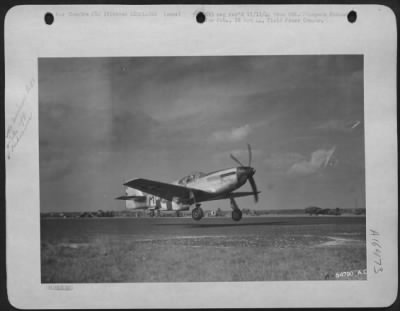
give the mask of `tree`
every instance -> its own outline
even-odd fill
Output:
[[[310,206],[305,209],[305,213],[309,214],[310,216],[314,214],[317,215],[323,210],[319,207],[314,206]]]

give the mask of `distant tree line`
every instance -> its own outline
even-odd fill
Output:
[[[322,208],[315,206],[310,206],[304,209],[299,209],[263,210],[244,208],[242,210],[243,215],[249,216],[288,215],[304,215],[304,213],[311,215],[334,215],[338,216],[342,214],[365,215],[366,213],[365,208]],[[138,210],[105,211],[101,210],[97,211],[71,212],[55,212],[41,213],[41,218],[88,218],[111,217],[148,217],[148,211]],[[223,217],[231,215],[231,211],[219,209],[205,211],[205,214],[209,217]],[[177,213],[165,213],[161,212],[159,217],[177,217]],[[178,216],[184,216],[191,217],[191,211],[180,211]]]
[[[305,209],[305,213],[309,214],[310,215],[337,215],[335,216],[341,215],[341,212],[339,208],[338,207],[334,209],[327,208],[323,209],[319,207],[314,206],[310,206]]]
[[[305,213],[311,215],[334,215],[338,216],[344,213],[352,214],[357,215],[365,215],[366,211],[364,208],[345,209],[341,209],[337,207],[333,209],[327,208],[322,208],[314,206],[310,206],[310,207],[305,208]]]

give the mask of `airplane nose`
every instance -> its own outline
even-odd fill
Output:
[[[255,169],[251,167],[238,167],[237,170],[237,174],[238,180],[243,181],[243,182],[256,173]]]

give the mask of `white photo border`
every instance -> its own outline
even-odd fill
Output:
[[[5,17],[5,54],[6,206],[7,288],[10,303],[18,308],[192,308],[215,307],[234,308],[259,307],[382,307],[390,305],[396,299],[398,282],[397,235],[398,226],[397,169],[396,71],[397,41],[395,15],[388,7],[377,5],[155,5],[150,6],[106,5],[24,5],[11,8]],[[41,284],[40,261],[40,222],[38,124],[38,57],[108,57],[234,55],[303,55],[364,55],[364,103],[366,186],[367,281],[309,281],[154,283],[61,284],[57,285]],[[209,19],[201,25],[194,20],[198,11],[206,12],[206,17],[221,12],[305,12],[311,16],[323,13],[329,15],[322,23],[305,20],[301,23],[257,23],[255,19],[247,23],[231,23]],[[376,269],[376,258],[373,232],[378,233],[382,249],[381,258],[382,271]],[[44,23],[44,14],[50,12],[56,17],[52,26]],[[357,11],[357,20],[354,24],[347,21],[347,13],[352,10]],[[11,131],[18,140],[14,145],[6,145]],[[180,16],[172,16],[165,13],[177,11]],[[117,12],[106,17],[104,12]]]

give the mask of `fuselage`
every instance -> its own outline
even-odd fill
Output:
[[[220,194],[234,191],[243,185],[246,181],[246,176],[242,173],[243,167],[235,167],[216,171],[205,174],[200,172],[194,173],[174,182],[173,184],[184,186],[191,188],[200,190],[214,194]]]

